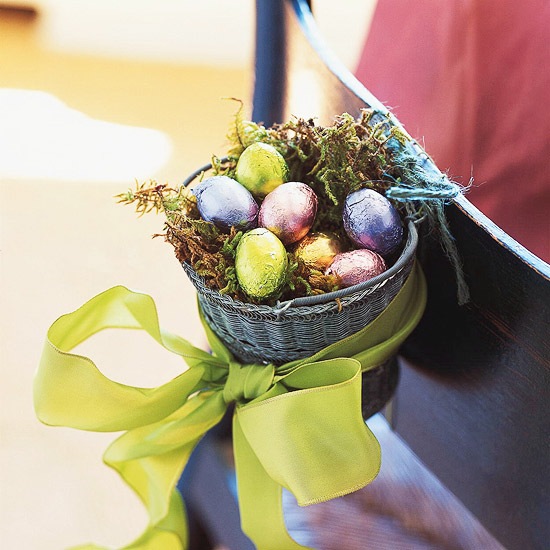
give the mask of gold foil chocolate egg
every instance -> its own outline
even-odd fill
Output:
[[[382,273],[386,270],[386,265],[384,259],[377,253],[367,249],[357,249],[336,255],[325,273],[328,275],[335,275],[339,277],[341,287],[349,287],[369,280]]]
[[[236,180],[249,190],[253,195],[262,198],[272,191],[288,179],[288,167],[282,155],[271,145],[260,142],[256,142],[248,146],[242,153],[237,162],[235,174]]]
[[[304,262],[308,267],[323,271],[330,265],[336,255],[344,251],[344,246],[334,233],[328,232],[315,232],[307,235],[297,243],[294,253],[296,257]]]
[[[306,184],[299,182],[289,182],[281,185],[266,196],[261,205],[258,216],[258,226],[267,228],[280,238],[285,245],[297,242],[307,234],[313,225],[317,211],[317,197],[314,191]]]
[[[256,228],[244,234],[237,247],[235,261],[235,266],[237,278],[242,290],[249,296],[260,300],[276,296],[284,283],[288,265],[286,249],[278,237],[265,228]]]

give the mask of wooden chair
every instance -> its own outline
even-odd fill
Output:
[[[484,548],[503,547],[534,550],[546,548],[550,539],[550,462],[549,458],[550,428],[550,359],[548,334],[550,301],[550,266],[537,258],[493,224],[464,197],[459,197],[446,211],[463,262],[472,300],[465,306],[457,306],[453,271],[438,243],[428,235],[423,236],[419,256],[429,284],[429,302],[423,320],[402,351],[401,378],[392,407],[391,422],[394,433],[380,433],[393,453],[405,452],[400,437],[424,464],[409,470],[415,479],[426,475],[426,467],[447,489],[445,498],[462,502],[443,509],[450,515],[463,506],[464,517],[476,518],[467,525],[483,532],[477,521],[495,537],[465,538],[468,542],[450,544],[415,546],[411,543],[389,543],[385,546],[361,545],[361,526],[352,544],[341,541],[333,548],[436,548],[447,547]],[[385,108],[324,47],[306,0],[257,0],[257,36],[253,118],[268,125],[298,115],[299,101],[306,93],[320,123],[331,123],[334,116],[346,111],[355,116],[363,107]],[[248,549],[247,541],[234,542],[214,534],[213,538],[231,548]],[[212,533],[229,529],[227,522],[210,526]],[[202,507],[202,523],[208,523],[208,506]],[[352,515],[345,520],[362,526],[361,518]],[[193,509],[193,498],[187,502]]]

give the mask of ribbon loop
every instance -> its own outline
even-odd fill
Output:
[[[303,389],[289,392],[267,400],[254,402],[237,408],[236,414],[244,435],[269,477],[292,492],[301,506],[323,501],[352,492],[366,485],[376,477],[380,467],[380,451],[378,443],[364,422],[361,413],[361,364],[352,358],[338,358],[303,366],[300,371],[302,381],[309,380],[309,386]],[[327,471],[346,472],[342,475],[327,476]]]

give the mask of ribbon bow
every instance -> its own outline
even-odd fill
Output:
[[[300,506],[320,502],[356,491],[376,478],[380,464],[380,447],[361,416],[361,374],[390,358],[420,320],[426,300],[425,280],[416,266],[398,294],[379,317],[359,332],[325,348],[313,356],[281,365],[240,365],[203,320],[212,354],[197,348],[187,341],[160,328],[153,298],[118,285],[98,295],[77,310],[59,318],[50,328],[34,384],[34,403],[38,418],[44,423],[95,431],[125,431],[107,448],[103,459],[132,487],[147,508],[150,523],[140,537],[124,548],[135,550],[180,550],[188,545],[184,505],[175,486],[196,444],[208,430],[220,421],[230,403],[236,403],[233,419],[233,440],[242,528],[260,550],[304,549],[289,536],[284,523],[281,494],[283,486],[294,494]],[[169,382],[156,388],[141,388],[120,384],[105,377],[90,359],[68,352],[89,337],[106,328],[143,329],[166,349],[183,357],[190,368]],[[84,545],[81,549],[99,549],[94,545]]]

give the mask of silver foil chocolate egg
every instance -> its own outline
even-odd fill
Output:
[[[384,259],[377,253],[367,249],[357,249],[350,251],[341,253],[336,255],[325,273],[328,275],[336,275],[340,280],[340,286],[344,288],[358,284],[369,280],[382,273],[386,270],[386,265]]]
[[[396,250],[402,242],[403,236],[403,228],[399,214],[386,197],[372,189],[364,188],[347,195],[343,212],[343,222],[344,228],[350,239],[359,247],[372,250],[383,256],[387,256]]]
[[[248,296],[258,299],[265,299],[276,295],[284,283],[288,266],[287,252],[281,241],[271,232],[264,228],[256,228],[244,234],[237,247],[235,261],[235,267],[237,279],[242,289]]]
[[[214,176],[201,181],[192,191],[197,199],[197,207],[202,218],[206,221],[212,222],[221,229],[228,230],[233,226],[239,229],[249,229],[256,226],[257,216],[259,209],[258,205],[250,192],[236,180],[226,176]]]
[[[258,218],[258,226],[267,228],[280,238],[285,245],[299,241],[308,233],[314,222],[317,210],[317,197],[311,187],[301,182],[288,182],[279,186],[265,197],[260,207]]]

